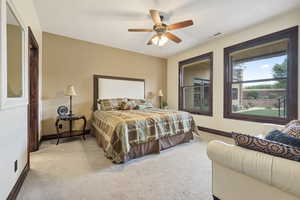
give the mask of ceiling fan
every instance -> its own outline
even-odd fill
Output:
[[[150,40],[148,41],[147,45],[151,45],[154,44],[160,46],[166,45],[165,44],[169,41],[167,40],[171,40],[176,43],[180,43],[182,41],[180,38],[168,31],[170,31],[187,27],[193,25],[193,21],[192,20],[188,20],[169,25],[163,23],[163,16],[159,15],[159,11],[151,9],[150,12],[150,16],[151,16],[154,23],[153,29],[128,29],[129,32],[156,32],[156,34],[152,36]]]

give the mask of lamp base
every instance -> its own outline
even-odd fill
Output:
[[[72,110],[72,96],[70,96],[70,107],[69,116],[72,116],[73,115]]]
[[[163,97],[159,96],[159,104],[161,110],[162,108],[162,98]]]

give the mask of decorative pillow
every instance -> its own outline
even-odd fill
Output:
[[[300,148],[294,147],[268,140],[255,137],[255,136],[246,135],[237,133],[233,133],[232,135],[235,141],[236,145],[252,150],[261,152],[275,156],[284,158],[300,162]]]
[[[120,105],[120,110],[132,110],[137,108],[137,104],[133,101],[129,101],[125,102],[127,101],[122,101]]]
[[[153,105],[149,102],[148,102],[144,99],[128,99],[129,102],[134,101],[136,104],[136,109],[143,110],[141,109],[153,108]]]
[[[122,99],[124,98],[116,98],[114,99],[102,99],[98,100],[98,104],[100,105],[100,109],[104,111],[119,110],[121,105],[121,102],[126,100]]]
[[[137,105],[146,104],[146,100],[144,99],[128,99],[128,101],[134,101]]]
[[[140,110],[146,109],[149,108],[153,108],[153,105],[150,103],[145,103],[147,104],[143,104],[137,105],[137,109]]]
[[[271,131],[265,138],[265,139],[281,143],[295,147],[296,147],[300,148],[300,139],[298,138],[293,137],[283,133],[282,132],[278,130],[273,130],[275,131]]]
[[[290,122],[289,122],[282,131],[284,133],[290,136],[297,137],[295,138],[300,138],[300,120],[294,120]]]

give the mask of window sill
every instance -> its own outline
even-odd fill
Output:
[[[191,114],[198,115],[211,116],[212,118],[212,115],[213,117],[212,112],[208,112],[194,111],[190,110],[180,109],[180,111],[184,111],[190,113]]]
[[[284,125],[286,124],[291,120],[287,119],[273,117],[269,117],[253,116],[246,115],[234,114],[230,113],[232,114],[224,114],[224,118],[229,119],[239,120],[246,121],[262,123],[271,123],[273,124]]]

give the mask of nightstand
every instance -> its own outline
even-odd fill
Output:
[[[58,116],[55,123],[57,134],[57,143],[56,145],[60,144],[59,143],[60,138],[65,138],[69,137],[82,136],[82,137],[85,141],[86,123],[86,119],[84,115],[65,115],[63,116]],[[61,133],[59,132],[60,126],[59,122],[61,121],[68,121],[69,123],[69,132],[65,133],[66,134],[62,136],[60,135],[64,133]],[[82,131],[79,131],[79,134],[78,131],[73,131],[73,121],[77,121],[78,120],[83,120],[84,123]]]

